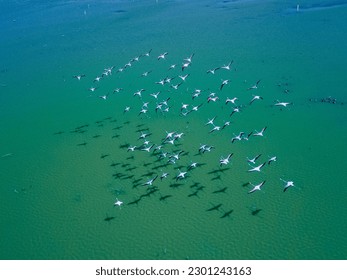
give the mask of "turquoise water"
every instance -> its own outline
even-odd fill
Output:
[[[0,259],[346,259],[347,246],[346,175],[347,99],[345,86],[347,53],[346,23],[347,1],[301,1],[298,13],[292,1],[57,1],[1,1],[0,104],[0,174],[1,178]],[[174,164],[166,165],[167,159],[158,160],[158,152],[126,151],[129,145],[141,146],[142,141],[138,139],[142,130],[152,134],[146,139],[158,146],[169,131],[185,133],[174,145],[164,144],[162,150],[171,153],[182,151],[181,158]],[[267,161],[270,156],[277,156],[277,161],[263,167],[261,172],[249,173],[246,158],[261,154],[256,165]],[[263,137],[250,136],[248,140],[230,142],[232,137],[242,131],[247,133],[267,127]],[[191,74],[176,91],[168,83],[163,86],[154,83],[166,77],[176,77],[170,84],[179,84],[181,74]],[[225,129],[211,133],[212,126],[205,126],[206,121],[216,116],[215,124],[221,126],[226,120],[232,123]],[[227,98],[237,97],[241,112],[230,116],[233,105],[224,103]],[[182,117],[181,110],[182,103],[189,103],[189,108],[202,104],[198,111]],[[169,172],[168,178],[154,181],[152,189],[141,184],[163,172]],[[115,66],[111,75],[98,82],[92,82],[105,68]],[[168,98],[169,113],[155,112],[156,104]],[[123,72],[116,72],[132,59],[151,50],[150,57],[142,56]],[[205,71],[231,62],[231,70],[218,69],[213,76]],[[281,178],[294,181],[295,186],[284,192]],[[198,154],[200,144],[215,146],[211,152]],[[194,53],[191,65],[181,72],[182,61]],[[219,160],[233,152],[229,165],[219,167]],[[266,180],[262,190],[249,194],[252,186]],[[216,102],[206,102],[210,92],[215,92],[220,99]],[[293,103],[285,108],[274,107],[276,100]],[[147,114],[138,116],[144,102],[149,102]],[[329,96],[336,98],[337,104],[318,101]],[[202,89],[201,95],[192,101],[191,94],[196,89]],[[179,170],[187,172],[187,178],[176,181]],[[249,105],[253,93],[264,98]],[[191,162],[199,162],[199,168],[186,171]],[[230,79],[230,83],[220,90],[221,80]],[[132,93],[145,88],[141,99]],[[165,60],[156,59],[163,52],[169,52]],[[117,198],[124,203],[120,208],[113,205]],[[157,101],[149,94],[161,91]],[[258,89],[246,90],[259,80]],[[87,75],[79,81],[72,76],[80,74]],[[114,88],[124,88],[120,93],[113,93]],[[178,64],[174,70],[167,70],[171,64]],[[123,113],[125,106],[131,106],[130,112]],[[147,77],[140,77],[146,71],[152,71]],[[87,89],[94,86],[98,88],[93,93]],[[206,211],[220,204],[218,210]],[[106,101],[98,97],[109,94]]]

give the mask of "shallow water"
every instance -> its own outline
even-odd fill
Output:
[[[291,1],[159,1],[151,1],[2,1],[0,69],[0,174],[1,178],[0,259],[346,259],[346,191],[344,170],[346,165],[346,97],[345,82],[346,48],[345,5],[303,13],[287,13],[294,8]],[[127,152],[128,145],[141,146],[140,131],[150,131],[149,142],[159,145],[168,131],[184,132],[183,136],[173,144],[164,145],[163,150],[172,153],[182,150],[181,159],[175,164],[167,165],[155,155],[143,151]],[[179,84],[182,60],[194,53],[192,64],[182,72],[191,74],[178,90],[154,83],[167,76],[176,77],[171,84]],[[246,158],[261,154],[257,164],[267,161],[270,156],[277,156],[277,161],[265,166],[260,173],[249,173]],[[250,137],[248,141],[229,141],[236,133],[260,130],[266,126],[264,137]],[[152,195],[142,184],[165,171],[171,174],[167,179],[155,181]],[[216,116],[215,125],[223,126],[224,121],[231,120],[231,125],[220,131],[209,133],[212,126],[205,126],[206,122]],[[227,97],[237,97],[242,112],[230,116],[232,105],[224,103]],[[195,161],[202,165],[196,169],[188,171],[186,179],[175,181],[177,174]],[[181,104],[202,105],[200,109],[185,116],[181,115]],[[155,112],[156,103],[169,98],[169,113]],[[116,72],[133,58],[151,50],[150,57],[142,57],[121,73]],[[114,65],[113,74],[97,82],[92,82],[104,69]],[[231,62],[231,71],[220,69],[213,76],[205,71]],[[322,7],[324,1],[302,1],[301,7]],[[257,184],[266,179],[261,191],[248,194],[252,187],[247,182]],[[216,148],[201,155],[197,152],[200,144],[212,145]],[[294,181],[295,186],[284,192],[280,178]],[[219,168],[219,159],[234,154],[229,165]],[[290,106],[281,109],[273,106],[276,100],[292,102]],[[206,101],[210,92],[215,92],[220,99],[215,103]],[[143,103],[149,101],[147,115],[138,115]],[[319,101],[329,95],[337,99],[337,104]],[[192,101],[191,94],[196,89],[204,90],[200,96]],[[253,93],[264,97],[249,105]],[[220,90],[221,79],[231,79],[230,83]],[[168,51],[167,59],[158,61],[157,55]],[[117,198],[125,203],[120,208],[112,206]],[[162,90],[157,101],[149,94]],[[246,90],[260,79],[257,90]],[[142,88],[142,100],[132,94]],[[72,76],[79,74],[87,75],[79,81]],[[144,71],[153,71],[146,77],[140,77]],[[114,88],[124,88],[120,93],[112,93]],[[106,101],[97,97],[110,93]],[[170,64],[178,64],[176,69],[168,70]],[[131,111],[123,113],[125,106],[131,106]],[[93,86],[98,87],[94,93],[87,89]],[[218,210],[206,211],[221,204]],[[214,192],[225,188],[225,192]]]

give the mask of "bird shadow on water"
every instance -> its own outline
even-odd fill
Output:
[[[255,206],[251,206],[253,207],[249,207],[250,212],[252,216],[258,216],[259,214],[262,210],[262,209]]]

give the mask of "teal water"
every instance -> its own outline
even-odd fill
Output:
[[[301,1],[299,13],[291,1],[56,1],[1,1],[0,78],[0,183],[1,210],[0,219],[0,259],[346,259],[347,245],[346,177],[347,97],[345,85],[347,53],[346,21],[347,1]],[[154,154],[141,151],[127,152],[128,145],[141,146],[140,131],[150,131],[148,141],[158,145],[169,131],[184,132],[175,145],[164,144],[162,150],[171,153],[183,150],[181,157],[175,164],[167,165]],[[261,154],[257,164],[267,161],[269,156],[277,156],[277,161],[263,167],[260,173],[249,173],[246,158]],[[231,143],[230,139],[240,132],[258,131],[266,126],[265,136]],[[177,75],[191,74],[178,90],[154,83],[166,77],[176,77],[171,84],[179,84]],[[211,133],[205,123],[215,116],[215,125],[222,126],[225,120],[232,123],[225,129]],[[154,182],[152,191],[141,184],[163,172],[170,173],[168,178]],[[233,105],[224,103],[227,97],[237,97],[242,112],[230,116]],[[175,181],[177,174],[195,161],[202,165],[188,172],[186,179]],[[185,116],[180,115],[182,103],[188,103],[191,107],[203,104],[200,109]],[[169,113],[154,112],[156,104],[169,97]],[[104,69],[115,65],[112,75],[97,82],[92,82]],[[134,58],[151,50],[150,57],[141,57],[121,73],[116,71]],[[182,61],[194,53],[191,65],[182,72],[180,68]],[[231,70],[218,69],[213,76],[207,70],[232,62]],[[281,178],[294,181],[295,186],[284,192]],[[216,147],[210,152],[198,154],[200,143]],[[257,184],[265,180],[262,190],[249,194],[252,187],[247,182]],[[219,159],[234,154],[229,165],[219,168]],[[282,109],[273,106],[276,100],[294,103]],[[219,101],[206,103],[209,92],[215,92]],[[144,102],[149,102],[147,115],[138,115]],[[318,101],[329,96],[336,98],[337,104]],[[200,96],[192,101],[191,94],[196,89],[203,90]],[[264,97],[249,106],[253,93]],[[221,79],[231,79],[230,83],[220,90]],[[168,51],[167,59],[158,61],[157,56]],[[162,90],[157,101],[149,94]],[[246,90],[260,79],[257,90]],[[113,205],[117,198],[124,202],[120,208]],[[141,99],[132,94],[144,88]],[[79,74],[87,75],[79,81],[72,76]],[[153,71],[146,77],[140,77],[144,71]],[[120,93],[112,93],[114,88],[124,88]],[[97,97],[110,93],[106,101]],[[178,64],[174,70],[167,70],[171,64]],[[123,113],[125,106],[131,106],[130,112]],[[94,93],[87,89],[93,86],[98,87]],[[206,211],[220,204],[218,210]],[[214,192],[225,188],[225,192]]]

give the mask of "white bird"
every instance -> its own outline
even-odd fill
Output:
[[[109,94],[105,95],[102,95],[98,97],[102,99],[105,100],[108,98]]]
[[[170,156],[170,158],[174,158],[175,160],[179,160],[180,158],[180,154],[184,152],[183,151],[179,151],[179,152]]]
[[[118,93],[122,90],[124,89],[122,88],[115,88],[113,91],[113,93]]]
[[[215,147],[213,146],[206,146],[204,150],[203,149],[203,153],[207,152],[211,152],[211,150]]]
[[[142,185],[144,186],[151,186],[156,179],[157,179],[158,175],[155,176],[155,177],[149,180]]]
[[[231,140],[232,144],[233,143],[236,141],[241,141],[242,139],[243,134],[244,136],[244,132],[241,132],[237,135],[234,134],[234,136]]]
[[[167,178],[167,176],[170,174],[165,172],[163,173],[162,174],[160,178],[162,181],[162,179]]]
[[[164,53],[159,55],[157,59],[160,60],[161,59],[165,59],[166,55],[168,55],[168,52],[166,52]]]
[[[258,155],[251,159],[247,158],[247,161],[250,163],[255,164],[255,162],[261,155],[262,154],[258,154]]]
[[[97,76],[94,80],[94,82],[99,82],[102,78],[103,77]]]
[[[143,55],[144,56],[145,56],[149,57],[152,50],[151,48],[148,52]]]
[[[181,75],[179,75],[179,78],[181,78],[183,82],[184,81],[185,81],[188,76],[190,76],[190,74],[187,74],[183,76]]]
[[[176,78],[175,77],[171,77],[170,79],[170,77],[166,77],[165,79],[165,83],[171,83],[172,80]]]
[[[132,66],[131,62],[128,62],[128,63],[124,65],[124,69],[125,69]]]
[[[194,53],[190,55],[190,57],[183,59],[189,63],[193,62],[192,61],[193,56],[194,58]]]
[[[258,85],[259,84],[261,80],[258,80],[254,85],[248,88],[248,90],[257,89]]]
[[[261,136],[262,137],[264,132],[267,128],[268,127],[264,127],[260,132],[256,131],[256,133],[253,133],[253,136]]]
[[[266,182],[264,179],[264,181],[257,185],[254,185],[250,183],[253,187],[254,188],[247,193],[252,193],[256,191],[261,190],[261,188],[265,183]]]
[[[259,99],[263,100],[263,97],[262,97],[258,95],[253,95],[253,97],[250,102],[249,104],[251,104],[256,100],[261,100]]]
[[[198,111],[198,109],[204,104],[199,104],[201,105],[195,106],[192,107],[191,111]]]
[[[235,97],[231,99],[227,97],[226,102],[225,100],[225,104],[228,104],[230,102],[233,104],[235,104],[236,100],[239,100],[237,99],[239,98]]]
[[[116,198],[116,203],[115,201],[114,206],[119,206],[120,208],[123,203],[122,201],[121,201],[117,199],[119,198]]]
[[[155,82],[156,84],[160,84],[164,86],[165,82],[165,79],[160,80],[159,82]]]
[[[143,148],[140,150],[143,151],[150,152],[151,148],[155,145],[153,143],[151,146]]]
[[[219,98],[218,96],[213,97],[209,96],[207,100],[209,104],[210,101],[216,102]]]
[[[177,133],[174,135],[174,139],[180,139],[183,135],[185,133]]]
[[[283,191],[284,193],[289,187],[293,187],[294,186],[294,182],[292,181],[286,181],[280,178],[280,180],[284,182],[285,184]]]
[[[143,132],[141,132],[141,133],[141,134],[139,138],[140,139],[144,139],[151,134]]]
[[[230,61],[227,65],[224,65],[220,67],[221,69],[230,70],[230,66],[233,62],[234,61]]]
[[[143,102],[142,108],[148,108],[148,106],[149,102]]]
[[[235,113],[239,113],[240,111],[241,110],[237,107],[233,108],[233,109],[230,115],[231,116]]]
[[[175,131],[171,132],[167,132],[166,130],[166,137],[164,139],[165,142],[166,140],[172,138],[173,136],[176,132]]]
[[[184,71],[185,68],[189,67],[191,63],[190,62],[186,62],[182,64],[181,70]]]
[[[248,170],[248,172],[260,172],[262,167],[267,163],[265,161],[264,163],[256,167],[254,167]]]
[[[157,91],[159,92],[149,94],[156,99],[158,99],[158,95],[162,92],[161,91]]]
[[[179,86],[181,86],[183,82],[180,83],[175,85],[171,85],[172,88],[176,90],[177,90]]]
[[[222,128],[219,126],[215,126],[208,132],[211,133],[215,131],[218,131]]]
[[[89,91],[93,92],[98,88],[96,87],[92,87],[88,89]]]
[[[138,116],[142,114],[146,114],[148,111],[149,110],[142,108],[144,109],[141,109],[138,115]]]
[[[223,125],[221,129],[224,129],[225,127],[230,125],[230,121],[225,121],[225,123]]]
[[[128,112],[131,108],[132,107],[126,106],[123,112],[123,113]]]
[[[270,162],[275,162],[277,159],[277,157],[275,156],[271,157],[270,157],[268,161],[268,164],[272,163]]]
[[[181,110],[181,111],[188,108],[189,104],[186,104],[182,103]]]
[[[188,171],[192,169],[197,167],[198,163],[196,162],[194,162],[190,164],[187,169]]]
[[[82,78],[86,76],[85,74],[79,74],[81,75],[76,75],[72,77],[80,81],[81,79]]]
[[[206,144],[202,144],[204,145],[200,145],[198,152],[199,150],[199,154],[200,152],[204,152],[207,146]]]
[[[278,106],[287,107],[287,106],[293,104],[289,102],[281,102],[277,101],[274,105],[274,106]]]
[[[129,146],[127,150],[128,151],[134,152],[137,147],[138,146]]]
[[[141,77],[146,77],[153,71],[147,71],[143,73],[142,72]]]
[[[214,125],[214,121],[216,118],[216,116],[211,119],[208,119],[208,121],[205,125],[205,126],[210,125]]]
[[[220,87],[220,90],[222,90],[224,86],[228,84],[230,81],[231,80],[226,79],[228,80],[222,80],[222,83]]]
[[[225,165],[227,165],[228,164],[231,157],[232,155],[233,157],[233,153],[229,154],[226,158],[221,158],[219,162],[220,164],[220,166]]]
[[[186,172],[181,172],[179,169],[179,173],[176,177],[176,181],[180,179],[184,179],[186,174],[188,173]]]
[[[212,73],[210,74],[215,74],[215,71],[221,68],[219,67],[213,69],[207,70],[207,74]]]
[[[137,96],[136,95],[140,97],[142,96],[142,92],[146,90],[145,89],[141,89],[139,90],[133,94],[133,96]]]

